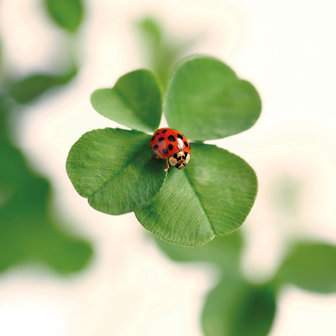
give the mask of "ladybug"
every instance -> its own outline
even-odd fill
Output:
[[[169,168],[169,165],[173,166],[181,170],[186,166],[190,159],[190,146],[188,140],[184,137],[182,133],[176,130],[169,128],[162,128],[155,131],[150,141],[151,147],[157,158],[165,159],[167,165],[163,172],[167,172]]]

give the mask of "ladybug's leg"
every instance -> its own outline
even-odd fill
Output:
[[[166,169],[165,167],[164,172],[167,172],[169,168],[169,163],[167,158],[166,160]]]
[[[150,156],[150,160],[155,160],[160,159],[160,157],[156,155],[155,155],[151,157]]]

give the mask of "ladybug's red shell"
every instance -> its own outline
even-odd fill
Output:
[[[151,139],[151,146],[153,150],[157,157],[162,159],[166,159],[167,165],[163,172],[167,172],[169,165],[175,167],[180,170],[186,167],[190,159],[190,146],[188,140],[184,137],[182,133],[176,130],[169,128],[162,128],[155,131]]]
[[[181,151],[185,152],[190,153],[190,146],[188,140],[184,137],[182,133],[173,129],[169,128],[162,128],[155,131],[151,139],[151,146],[155,154],[162,159],[168,159],[176,153]]]

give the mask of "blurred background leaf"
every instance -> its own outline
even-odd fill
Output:
[[[81,0],[44,0],[46,4],[47,9],[50,16],[59,26],[65,29],[70,32],[73,32],[77,30],[81,22],[83,15],[84,7],[83,9],[83,4]]]
[[[217,236],[209,243],[203,246],[191,247],[187,248],[168,243],[160,239],[156,238],[155,241],[162,252],[171,259],[177,262],[204,262],[216,265],[219,271],[224,272],[229,268],[239,268],[239,265],[243,243],[242,237],[239,230],[227,236],[221,237]]]
[[[284,260],[275,278],[278,285],[288,283],[293,284],[303,289],[320,293],[329,293],[336,292],[336,247],[326,243],[308,242],[300,242],[293,246],[290,252]]]
[[[203,330],[206,336],[264,336],[268,335],[274,319],[276,308],[275,294],[272,288],[266,285],[261,285],[257,286],[247,283],[240,278],[236,278],[232,275],[228,275],[222,278],[221,282],[207,296],[202,315],[202,324]]]
[[[86,266],[92,255],[92,247],[88,242],[60,230],[58,221],[50,215],[50,206],[49,201],[51,192],[49,182],[45,179],[38,176],[29,169],[25,162],[21,152],[5,140],[0,140],[0,190],[4,196],[0,206],[0,272],[21,262],[42,262],[60,273],[69,273],[77,271]]]
[[[275,293],[272,287],[267,285],[256,285],[246,284],[246,286],[239,289],[237,294],[229,306],[228,317],[228,335],[237,336],[267,336],[270,330],[274,319],[276,309],[276,302]]]
[[[26,113],[25,104],[31,103],[48,91],[54,88],[63,86],[76,76],[78,69],[72,59],[68,66],[69,71],[56,73],[35,73],[20,79],[12,78],[11,74],[12,70],[7,68],[3,65],[2,69],[8,71],[3,73],[1,85],[0,102],[0,256],[0,272],[24,263],[33,263],[45,266],[60,274],[66,274],[76,272],[87,266],[93,255],[92,245],[84,239],[70,232],[70,230],[65,231],[60,228],[67,227],[70,223],[65,223],[61,215],[54,213],[50,201],[52,192],[50,182],[28,166],[26,162],[24,153],[15,145],[18,120],[20,116],[17,112]],[[63,27],[73,31],[78,27],[82,14],[82,4],[77,1],[48,1],[49,10],[52,15]],[[59,53],[69,54],[68,48],[60,48]]]
[[[31,102],[39,97],[44,93],[50,89],[57,86],[61,86],[66,84],[77,75],[78,69],[74,67],[67,72],[63,74],[33,74],[22,79],[12,82],[10,89],[10,93],[13,98],[16,102],[25,104]]]
[[[241,254],[243,246],[243,242],[240,231],[238,231],[230,235],[223,237],[217,237],[205,246],[185,248],[170,244],[158,239],[155,240],[162,251],[170,258],[175,261],[182,262],[205,262],[213,265],[220,276],[218,284],[208,293],[203,307],[202,318],[202,325],[205,336],[266,336],[271,328],[275,314],[276,301],[275,292],[272,286],[267,284],[261,285],[252,285],[245,280],[240,270]]]
[[[9,135],[8,122],[10,110],[10,101],[8,96],[2,93],[0,93],[0,138],[1,140],[6,139],[8,139]]]
[[[137,22],[136,27],[138,33],[140,44],[145,61],[147,65],[159,78],[163,87],[167,87],[168,78],[172,68],[180,57],[196,42],[192,40],[186,40],[184,37],[180,39],[180,35],[174,37],[170,34],[168,34],[157,20],[151,17],[145,17]]]

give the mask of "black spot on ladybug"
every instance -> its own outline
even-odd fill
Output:
[[[160,134],[160,132],[157,132],[157,134],[156,132],[154,136],[156,136]]]
[[[160,143],[165,140],[164,139],[163,136],[162,138],[161,136],[158,140],[159,144]]]
[[[166,133],[168,131],[166,129],[162,131],[162,133]]]
[[[173,156],[176,160],[177,159],[178,155],[176,152]]]
[[[154,135],[151,139],[152,142],[155,138],[155,137]]]
[[[158,145],[156,145],[158,144],[154,145],[153,149],[156,150],[158,149]]]
[[[188,143],[185,141],[184,140],[184,144],[187,148],[188,147]]]
[[[170,145],[168,147],[170,151],[174,149],[172,148],[174,148],[172,144],[168,144]]]
[[[177,137],[181,139],[183,139],[182,135],[181,134],[177,134]]]
[[[173,135],[169,135],[168,138],[169,141],[174,142],[175,142],[176,139],[175,138]]]
[[[163,149],[162,151],[165,155],[166,154],[168,153],[167,149]]]

